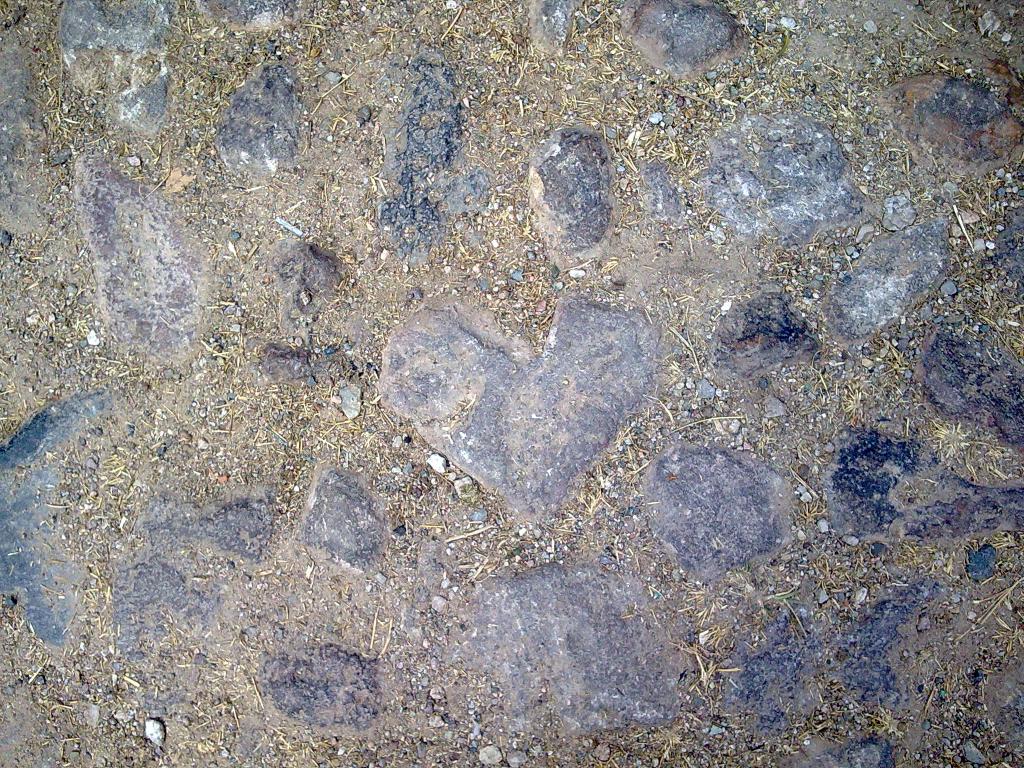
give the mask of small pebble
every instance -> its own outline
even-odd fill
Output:
[[[433,454],[427,459],[427,463],[437,474],[443,474],[446,472],[448,464],[447,459],[439,454]]]
[[[478,755],[480,762],[484,765],[499,765],[502,760],[502,754],[499,748],[493,745],[489,745],[484,747],[479,751]]]
[[[984,755],[972,741],[966,741],[963,746],[963,753],[966,760],[973,765],[984,765],[988,762],[986,757]]]
[[[155,747],[162,747],[166,738],[166,732],[164,723],[161,720],[153,718],[147,718],[144,725],[144,731],[146,739],[152,743]]]
[[[968,553],[966,567],[966,571],[969,577],[976,581],[984,581],[992,577],[995,571],[997,556],[997,551],[992,545],[986,544]]]
[[[878,32],[878,28],[876,24],[873,20],[869,19],[863,25],[863,30],[869,34],[874,34]]]
[[[940,290],[943,295],[947,297],[951,297],[956,295],[958,291],[958,285],[952,280],[946,280],[940,285]]]

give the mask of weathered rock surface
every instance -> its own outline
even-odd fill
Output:
[[[943,416],[972,423],[980,427],[994,429],[1003,440],[1016,447],[1024,447],[1024,365],[1006,350],[958,335],[951,330],[939,329],[926,341],[917,374],[926,397]]]
[[[640,170],[644,183],[644,203],[648,214],[653,220],[671,227],[681,227],[685,224],[683,205],[678,184],[672,176],[666,164],[658,161],[645,163]]]
[[[764,236],[777,237],[785,247],[807,243],[821,231],[847,225],[862,217],[864,198],[848,177],[848,163],[831,132],[823,125],[809,118],[797,115],[746,116],[710,141],[711,163],[701,179],[701,186],[709,203],[743,239],[754,239]]]
[[[257,494],[249,496],[243,496],[216,506],[197,517],[190,525],[190,535],[208,541],[224,551],[249,561],[256,561],[262,559],[268,548],[273,531],[274,518],[272,500],[268,494]]]
[[[493,675],[501,682],[507,704],[517,717],[541,719],[552,710],[570,732],[581,733],[633,725],[648,726],[666,723],[676,717],[679,701],[680,664],[654,626],[644,619],[645,594],[640,585],[591,565],[567,566],[551,564],[485,584],[474,598],[467,621],[469,628],[456,642],[456,655],[484,674]]]
[[[693,78],[743,54],[747,47],[747,38],[737,21],[728,11],[710,0],[629,0],[623,10],[623,28],[646,60],[655,67],[680,78]]]
[[[570,33],[572,29],[573,17],[582,0],[529,0],[528,12],[529,16],[529,27],[531,40],[538,49],[550,54],[559,54],[563,52]]]
[[[1010,161],[1024,136],[1024,128],[1012,114],[1007,100],[982,86],[963,79],[930,73],[894,85],[883,97],[883,103],[892,113],[897,127],[907,139],[915,159],[922,163],[935,164],[959,174],[981,176]]]
[[[991,680],[986,688],[985,702],[988,715],[998,731],[1006,740],[1011,749],[1019,753],[1024,751],[1024,674],[1019,664],[1013,664],[1000,675]]]
[[[169,74],[164,62],[166,44],[174,14],[174,4],[168,0],[130,0],[122,3],[109,0],[66,0],[61,10],[59,33],[63,60],[77,86],[85,92],[99,96],[113,121],[137,132],[152,135],[162,129],[168,104]]]
[[[679,443],[672,446],[652,462],[646,479],[645,499],[652,512],[651,529],[674,555],[682,568],[692,576],[703,581],[714,581],[732,569],[745,566],[778,551],[788,540],[791,491],[781,477],[753,455],[727,449]]]
[[[379,714],[382,694],[377,663],[332,643],[328,643],[304,649],[273,654],[264,662],[262,670],[263,687],[276,708],[286,715],[318,728],[365,731],[373,725]]]
[[[265,346],[258,363],[258,369],[261,375],[269,381],[276,383],[305,383],[313,373],[313,369],[308,352],[302,348],[279,343],[270,343]]]
[[[348,471],[331,467],[323,467],[317,473],[311,489],[301,535],[305,543],[326,552],[333,561],[360,570],[367,570],[377,563],[385,548],[389,531],[384,517],[366,484],[356,475]]]
[[[483,485],[500,492],[514,509],[524,513],[551,512],[562,503],[575,479],[595,462],[627,417],[638,408],[655,383],[657,334],[639,311],[618,309],[573,295],[559,300],[549,337],[542,354],[532,358],[526,346],[499,333],[492,318],[455,303],[424,308],[393,332],[385,350],[379,388],[383,402],[404,418],[410,419],[427,442]]]
[[[835,668],[837,679],[843,683],[849,694],[865,704],[903,710],[911,704],[912,692],[909,670],[904,668],[907,662],[901,658],[901,651],[912,651],[918,633],[919,617],[938,593],[938,587],[932,582],[919,582],[909,586],[895,588],[868,608],[839,643],[839,659]]]
[[[732,308],[721,320],[715,334],[717,360],[731,371],[750,376],[784,365],[794,364],[809,359],[817,352],[818,342],[811,333],[807,323],[792,307],[785,293],[776,289],[769,289]]]
[[[0,227],[15,234],[28,235],[41,226],[46,190],[36,167],[43,151],[41,123],[38,108],[33,95],[34,81],[28,68],[28,56],[26,51],[16,43],[14,35],[0,39],[0,72],[4,73],[0,81],[0,102],[4,109],[3,124],[0,128]]]
[[[280,170],[292,168],[297,161],[300,149],[299,137],[301,109],[295,77],[290,68],[281,64],[271,64],[264,66],[236,90],[223,114],[215,140],[217,151],[221,159],[230,171],[258,178],[270,177]]]
[[[182,356],[196,338],[207,269],[204,251],[184,226],[176,210],[160,195],[122,176],[104,161],[97,158],[81,157],[76,165],[74,197],[79,226],[93,258],[101,305],[106,313],[111,335],[118,342],[132,346],[160,361]]]
[[[988,534],[1001,530],[1024,531],[1024,486],[980,486],[958,478],[945,476],[935,486],[935,490],[927,499],[907,510],[900,529],[906,537],[929,542],[960,538],[971,535]]]
[[[268,30],[277,28],[296,19],[299,11],[299,0],[198,0],[199,10],[216,20],[249,30]]]
[[[309,325],[315,322],[327,304],[335,297],[343,276],[342,266],[335,255],[313,244],[285,239],[277,249],[273,261],[273,273],[280,295],[280,324],[284,333],[308,332]]]
[[[869,737],[848,742],[844,744],[813,750],[811,755],[799,757],[790,764],[791,768],[895,768],[895,763],[892,746],[887,742],[877,737]]]
[[[422,55],[412,62],[411,71],[414,81],[398,126],[392,138],[393,153],[387,159],[386,168],[389,178],[398,189],[397,194],[382,203],[379,212],[380,224],[401,255],[414,264],[425,262],[432,248],[442,243],[446,236],[449,213],[439,199],[462,153],[464,122],[463,107],[457,91],[455,72],[440,55]]]
[[[613,207],[611,192],[612,170],[610,154],[602,137],[589,128],[577,127],[556,131],[535,153],[529,169],[530,198],[541,235],[553,251],[552,255],[556,263],[564,267],[579,254],[600,244],[609,229]]]
[[[751,719],[759,732],[776,732],[807,715],[813,708],[818,696],[814,681],[815,666],[820,652],[820,644],[808,611],[800,607],[793,613],[781,609],[765,628],[765,639],[754,647],[744,638],[738,639],[736,655],[728,662],[728,667],[739,671],[729,674],[723,683],[722,708],[732,715]]]
[[[930,289],[946,269],[950,257],[946,220],[939,219],[915,226],[900,233],[875,240],[865,248],[857,266],[836,283],[825,303],[825,315],[835,334],[846,343],[862,341],[898,318]]]
[[[1017,283],[1019,291],[1024,295],[1024,208],[1016,210],[1008,216],[1003,230],[996,238],[995,242],[996,246],[994,258],[996,264],[1004,270],[1009,278]]]
[[[112,400],[105,392],[97,391],[72,396],[49,405],[38,412],[0,446],[0,554],[0,593],[14,596],[24,608],[26,619],[38,637],[49,644],[60,645],[77,606],[76,591],[86,573],[67,555],[59,526],[53,524],[53,512],[48,506],[48,494],[60,479],[60,465],[49,458],[49,454],[59,451],[83,434],[86,428],[110,409]]]

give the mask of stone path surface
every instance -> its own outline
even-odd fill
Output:
[[[31,766],[594,768],[896,768],[1024,765],[1021,662],[1024,634],[1024,13],[1015,3],[761,0],[318,1],[310,0],[38,0],[0,3],[0,765]]]

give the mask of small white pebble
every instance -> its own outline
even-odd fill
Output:
[[[166,731],[163,721],[153,718],[147,718],[144,725],[144,731],[146,739],[150,741],[154,746],[160,747],[164,744],[166,737]]]
[[[95,330],[90,329],[87,334],[86,341],[89,346],[95,347],[100,345],[100,340],[98,335]]]
[[[445,457],[435,453],[428,457],[427,463],[437,474],[444,474],[447,469],[448,463]]]
[[[824,519],[819,519],[817,522],[817,528],[820,533],[825,534],[829,532],[830,528],[828,521]]]
[[[582,279],[586,274],[585,270],[576,268],[569,270],[569,276],[574,279]]]

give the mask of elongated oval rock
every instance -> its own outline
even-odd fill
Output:
[[[646,60],[656,68],[662,69],[679,78],[693,78],[731,59],[738,57],[747,49],[747,39],[736,19],[726,10],[710,0],[629,0],[623,10],[623,28]]]
[[[14,233],[27,235],[42,225],[46,190],[37,167],[44,143],[38,107],[34,95],[35,82],[28,67],[28,52],[18,45],[12,34],[0,40],[0,103],[4,108],[3,126],[0,130],[0,227]]]
[[[299,153],[299,120],[301,108],[294,76],[289,68],[280,64],[271,64],[263,67],[237,89],[224,113],[215,140],[218,155],[232,172],[249,174],[254,177],[266,177],[294,165]]]
[[[610,226],[613,207],[611,195],[611,159],[603,138],[590,128],[576,127],[556,131],[536,152],[529,169],[529,183],[531,204],[536,215],[540,232],[552,251],[553,260],[561,266],[568,264],[579,254],[601,244]]]
[[[1011,112],[1006,99],[975,83],[946,75],[928,74],[906,80],[893,86],[883,97],[883,104],[893,115],[897,126],[909,143],[914,157],[921,163],[931,162],[959,174],[981,176],[1011,161],[1020,147],[1024,128]]]
[[[115,340],[134,347],[158,360],[181,357],[196,338],[207,269],[202,248],[185,227],[177,211],[160,195],[124,177],[99,158],[83,157],[76,164],[74,198],[80,228],[93,258],[101,303],[107,316],[110,331]]]
[[[751,375],[783,365],[792,364],[808,359],[818,350],[818,342],[811,333],[807,323],[792,307],[782,290],[769,289],[732,308],[721,321],[715,333],[717,360],[727,368],[737,373]]]
[[[653,461],[646,479],[645,497],[653,512],[651,528],[689,574],[704,581],[715,581],[727,571],[768,556],[782,547],[788,539],[791,492],[780,476],[751,454],[699,445],[675,444]]]
[[[860,342],[898,318],[930,289],[946,269],[950,256],[945,219],[938,219],[877,240],[866,247],[855,268],[837,282],[825,302],[824,312],[834,333],[846,343]]]

